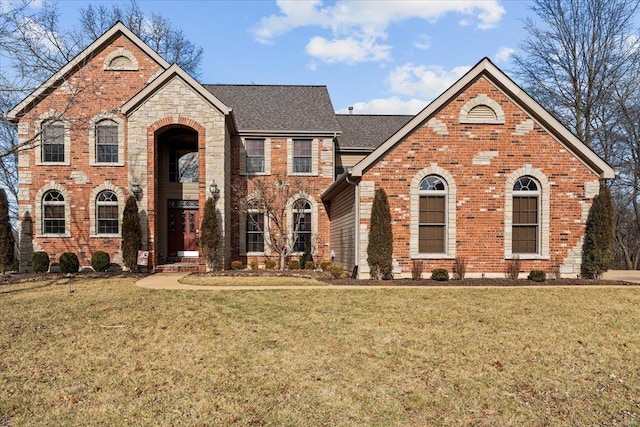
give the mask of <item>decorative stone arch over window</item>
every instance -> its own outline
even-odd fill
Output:
[[[122,71],[137,71],[139,67],[138,61],[131,51],[120,47],[107,55],[103,63],[103,70]]]
[[[125,137],[124,136],[124,120],[116,114],[109,112],[103,112],[91,118],[89,125],[89,136],[88,140],[89,150],[89,164],[93,166],[98,166],[102,165],[111,166],[124,166],[125,149],[124,144]],[[96,144],[97,140],[96,133],[96,127],[102,123],[109,121],[113,122],[118,126],[117,135],[117,162],[99,162],[96,154],[97,148]]]
[[[90,237],[111,238],[121,236],[121,224],[119,224],[119,232],[116,234],[98,234],[96,225],[97,223],[96,210],[97,202],[97,198],[100,193],[104,191],[111,191],[116,195],[118,204],[118,218],[121,219],[124,211],[124,206],[126,201],[124,193],[120,187],[114,185],[109,181],[105,181],[104,183],[97,186],[91,191],[89,202],[90,226]]]
[[[51,110],[39,116],[35,123],[36,131],[40,134],[35,140],[35,164],[38,165],[45,164],[70,165],[71,149],[71,139],[70,122],[55,110]],[[47,126],[56,123],[61,123],[64,127],[63,136],[64,148],[63,161],[50,162],[43,159],[43,151],[42,146]]]
[[[38,190],[35,196],[35,225],[36,237],[71,237],[70,229],[71,221],[70,211],[71,201],[70,193],[62,184],[52,181],[45,185]],[[60,234],[45,234],[43,225],[44,215],[44,211],[43,207],[44,197],[48,192],[53,190],[58,192],[64,199],[64,221],[65,232]]]
[[[264,227],[263,231],[264,241],[264,252],[253,252],[247,251],[247,213],[260,213],[258,209],[253,210],[249,208],[246,213],[244,211],[240,217],[239,226],[240,230],[239,237],[239,252],[241,256],[268,256],[272,253],[268,244],[267,244],[269,236],[269,220],[266,214],[262,213],[264,216]],[[255,195],[249,195],[246,200],[248,205],[254,200],[258,200]]]
[[[425,168],[418,172],[413,178],[410,185],[410,257],[413,259],[451,259],[456,257],[456,200],[457,188],[453,176],[446,170],[434,163],[430,166]],[[445,222],[446,226],[445,235],[444,253],[420,253],[419,246],[420,204],[420,199],[421,193],[420,186],[423,180],[430,175],[437,177],[444,183],[446,191],[445,204]]]
[[[505,124],[505,116],[502,107],[495,101],[484,94],[481,94],[472,99],[463,106],[461,110],[459,119],[462,124]]]
[[[505,220],[504,245],[505,259],[512,259],[517,256],[520,259],[549,259],[550,206],[550,185],[548,179],[544,173],[538,169],[533,168],[530,164],[525,164],[524,167],[512,172],[507,178],[505,186]],[[538,211],[538,249],[537,253],[530,253],[514,254],[512,249],[513,247],[513,214],[514,186],[519,179],[525,177],[531,177],[539,187],[535,193],[539,200]]]
[[[318,204],[315,199],[305,192],[300,192],[289,199],[287,203],[287,223],[289,226],[289,239],[293,242],[295,239],[293,227],[294,215],[295,211],[294,207],[296,202],[303,200],[308,202],[310,206],[311,226],[310,234],[312,255],[316,255],[317,248],[313,248],[317,241],[318,235]],[[293,251],[291,255],[302,255],[302,252],[297,252]]]

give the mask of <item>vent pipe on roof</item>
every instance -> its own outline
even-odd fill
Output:
[[[355,108],[352,106],[350,106],[348,107],[349,115],[352,115],[353,114],[353,110]]]

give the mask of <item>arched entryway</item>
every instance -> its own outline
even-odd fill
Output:
[[[163,263],[179,262],[199,258],[198,245],[198,232],[200,225],[199,205],[201,176],[203,175],[201,165],[198,132],[191,127],[180,125],[169,125],[158,130],[155,137],[157,158],[156,168],[157,174],[156,197],[158,262]]]

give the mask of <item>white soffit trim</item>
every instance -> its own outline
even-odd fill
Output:
[[[73,59],[41,85],[10,111],[6,115],[7,119],[11,120],[15,120],[26,111],[28,107],[37,101],[40,96],[64,77],[83,63],[96,51],[108,43],[120,33],[129,39],[164,69],[168,68],[170,64],[146,44],[122,23],[119,21],[81,52]]]
[[[526,111],[533,115],[541,124],[552,132],[562,143],[566,144],[568,149],[603,179],[611,179],[615,177],[615,170],[574,135],[488,59],[485,57],[468,72],[438,97],[380,146],[353,167],[353,176],[360,176],[382,156],[417,127],[452,99],[469,84],[483,73],[511,98]]]
[[[226,115],[230,113],[231,109],[224,104],[210,92],[178,66],[177,64],[173,64],[133,97],[123,105],[120,110],[123,114],[128,115],[149,97],[155,93],[160,88],[174,77],[178,77],[191,87],[201,96],[209,102],[216,108]]]

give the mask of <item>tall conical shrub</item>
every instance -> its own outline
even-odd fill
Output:
[[[587,219],[583,249],[582,276],[597,279],[613,265],[614,225],[614,210],[611,192],[605,182],[601,182],[599,194],[594,199]]]
[[[391,224],[391,216],[390,209],[386,193],[381,187],[375,193],[372,208],[368,247],[367,251],[368,255],[368,262],[372,278],[381,278],[386,279],[391,278],[392,271],[393,249],[393,240]]]
[[[4,189],[0,189],[0,271],[4,274],[6,268],[14,262],[15,254],[15,242],[12,228],[9,216],[9,204]]]
[[[214,269],[216,266],[217,256],[219,241],[219,229],[218,222],[215,210],[215,204],[212,198],[208,198],[206,202],[205,201],[200,237],[200,248],[209,269]]]
[[[122,229],[122,253],[124,264],[132,271],[138,271],[137,260],[137,253],[142,247],[142,234],[137,202],[134,196],[132,195],[128,197],[123,214]]]

